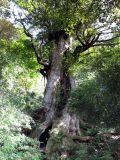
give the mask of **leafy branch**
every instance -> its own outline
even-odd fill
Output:
[[[26,27],[23,21],[23,18],[22,20],[20,13],[19,15],[20,19],[19,20],[17,18],[17,21],[19,21],[21,24],[23,28],[25,35],[31,39],[31,45],[34,51],[38,64],[40,64],[44,66],[49,66],[49,64],[46,59],[45,61],[43,58],[42,48],[43,42],[43,38],[41,41],[40,46],[39,44],[40,50],[39,52],[34,42],[34,40],[33,36],[30,32]]]

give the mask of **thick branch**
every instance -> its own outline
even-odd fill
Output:
[[[114,46],[120,44],[118,43],[100,43],[103,42],[108,42],[113,40],[119,37],[120,36],[111,37],[113,38],[108,39],[104,40],[106,39],[102,40],[98,40],[100,36],[102,33],[99,33],[95,38],[94,36],[90,42],[87,41],[86,44],[82,45],[83,46],[79,45],[75,48],[75,49],[73,53],[73,57],[74,56],[78,57],[80,53],[81,53],[87,50],[92,47],[101,46]]]

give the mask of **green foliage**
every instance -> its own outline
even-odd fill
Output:
[[[40,107],[42,102],[41,100],[41,96],[37,94],[39,93],[37,83],[39,77],[39,73],[37,73],[38,66],[36,60],[35,61],[33,50],[31,49],[31,45],[29,40],[27,39],[26,38],[21,30],[18,30],[18,35],[15,36],[21,35],[19,36],[21,37],[16,37],[16,40],[10,40],[9,42],[4,39],[1,40],[1,44],[0,57],[1,61],[0,66],[0,71],[1,85],[0,83],[1,88],[1,92],[3,92],[2,98],[2,102],[4,105],[4,102],[16,107],[23,110],[23,109],[28,111]],[[36,90],[35,92],[33,91],[36,86]]]
[[[0,160],[25,160],[29,159],[34,160],[42,160],[43,158],[42,153],[40,153],[39,146],[37,139],[29,138],[23,134],[23,128],[31,130],[32,125],[36,125],[31,116],[31,111],[41,107],[42,103],[41,97],[38,93],[38,89],[34,93],[35,86],[38,88],[37,84],[38,75],[36,71],[37,67],[36,61],[34,57],[33,51],[31,48],[30,41],[24,37],[23,33],[19,29],[18,34],[15,39],[10,39],[9,42],[3,37],[0,42],[0,48],[1,46],[0,55],[0,61],[1,59],[0,68],[0,74],[1,72],[0,79],[0,123],[1,121],[0,128]],[[21,37],[17,37],[21,32]]]
[[[10,40],[9,43],[6,39],[2,39],[0,42],[0,61],[1,59],[0,68],[0,76],[5,76],[5,74],[9,74],[10,76],[11,71],[9,70],[11,70],[16,73],[16,76],[21,76],[21,80],[22,78],[22,76],[26,74],[29,74],[31,78],[37,76],[37,71],[39,68],[37,64],[37,62],[34,55],[33,49],[31,47],[31,43],[29,39],[26,39],[26,38],[21,30],[18,29],[18,32],[16,36],[16,39]],[[19,37],[19,38],[17,37],[18,35]],[[29,69],[29,73],[28,71]]]
[[[28,12],[28,16],[30,12],[30,20],[27,19],[27,23],[29,23],[31,28],[35,28],[37,27],[40,31],[39,36],[45,37],[49,32],[54,31],[64,30],[71,35],[75,35],[76,33],[76,29],[81,32],[80,36],[81,36],[83,40],[84,36],[95,35],[96,31],[96,29],[91,25],[99,20],[104,23],[109,23],[107,19],[109,13],[111,12],[110,16],[112,17],[113,8],[116,8],[116,3],[111,3],[106,1],[102,1],[94,0],[96,1],[88,0],[79,0],[75,1],[67,0],[57,0],[55,1],[51,0],[47,1],[43,0],[39,1],[39,0],[34,1],[30,0],[13,0],[16,4],[26,11]]]
[[[37,74],[36,72],[39,68],[35,59],[30,39],[25,37],[24,33],[18,28],[18,34],[14,34],[15,28],[8,22],[4,20],[0,20],[0,30],[3,30],[0,34],[0,58],[1,62],[0,67],[0,77],[5,83],[5,88],[3,84],[2,85],[1,93],[2,97],[0,102],[1,106],[0,111],[1,115],[0,120],[2,121],[0,129],[0,141],[1,148],[0,155],[1,159],[5,160],[20,159],[25,160],[29,159],[38,160],[42,159],[36,140],[29,138],[22,134],[22,127],[29,128],[31,127],[30,123],[34,123],[32,119],[28,114],[33,110],[41,106],[41,97],[34,92],[30,91],[30,90],[37,81]],[[82,42],[79,44],[84,46],[84,41],[89,49],[89,41],[93,42],[97,33],[97,29],[94,27],[99,27],[99,23],[103,25],[111,27],[111,31],[115,30],[110,25],[113,21],[117,22],[117,18],[118,16],[115,4],[105,0],[100,1],[96,0],[76,0],[78,1],[70,0],[51,0],[47,1],[43,0],[12,0],[27,14],[28,14],[23,23],[27,26],[28,30],[32,31],[37,29],[37,35],[34,40],[36,46],[39,42],[39,40],[43,39],[44,51],[44,58],[50,60],[51,56],[52,44],[46,43],[48,39],[48,34],[53,31],[65,30],[70,35],[74,37],[74,41],[76,41],[76,31],[78,32],[79,38]],[[93,54],[85,58],[81,56],[78,62],[82,62],[78,68],[81,68],[80,73],[81,77],[77,80],[79,85],[76,90],[72,92],[69,101],[70,110],[73,112],[80,113],[81,118],[97,126],[97,127],[87,130],[86,135],[92,136],[96,134],[98,131],[98,126],[105,124],[116,127],[119,123],[120,103],[120,72],[120,60],[118,56],[119,51],[118,47],[113,49],[109,48],[100,48],[100,50],[95,50]],[[111,151],[108,144],[108,141],[105,140],[104,146],[98,146],[104,140],[100,137],[96,137],[95,141],[90,144],[90,146],[84,145],[77,148],[71,147],[71,159],[74,160],[84,159],[97,160],[112,160]],[[48,145],[52,148],[52,157],[55,155],[54,159],[58,159],[59,155],[59,151],[62,153],[66,144],[70,143],[68,150],[72,143],[69,138],[67,143],[64,142],[65,138],[63,134],[59,133],[50,136],[52,143]],[[79,56],[71,57],[72,53],[68,52],[69,56],[65,57],[64,64],[63,64],[67,70],[77,60]],[[96,51],[98,54],[94,55]],[[79,74],[77,70],[77,74]]]
[[[100,100],[101,96],[99,92],[100,92],[100,91],[97,84],[94,80],[87,80],[79,86],[76,90],[71,93],[71,97],[69,101],[69,104],[72,109],[72,111],[73,111],[77,112],[79,109],[79,113],[81,113],[83,117],[83,118],[87,118],[88,121],[89,119],[89,118],[91,119],[89,120],[94,122],[96,118],[98,118],[99,115],[101,110],[104,111],[101,109],[103,109],[100,103],[100,101],[98,101],[98,95]],[[89,117],[90,114],[92,118]],[[100,108],[98,107],[101,106]]]
[[[72,110],[72,111],[79,112],[83,118],[90,122],[94,123],[94,122],[98,123],[99,122],[105,123],[110,126],[114,126],[119,124],[120,118],[119,120],[120,100],[120,65],[119,50],[117,47],[113,49],[110,48],[106,49],[107,48],[102,48],[96,52],[98,52],[98,54],[89,56],[84,60],[83,58],[83,64],[80,65],[80,69],[79,73],[77,70],[78,78],[78,86],[75,91],[71,92],[71,97],[69,101],[69,105]]]
[[[25,160],[29,159],[34,160],[43,160],[42,155],[39,150],[39,145],[36,139],[29,138],[24,135],[22,131],[23,128],[30,129],[31,129],[32,125],[36,126],[35,125],[35,123],[32,118],[28,113],[33,110],[40,107],[42,101],[40,101],[41,97],[36,93],[32,92],[29,91],[29,86],[26,86],[26,84],[22,82],[22,86],[18,80],[21,80],[21,76],[16,82],[16,77],[13,77],[16,75],[13,71],[10,75],[13,81],[9,81],[6,79],[10,76],[9,75],[5,74],[5,79],[1,80],[0,85],[1,89],[0,90],[0,119],[1,124],[0,125],[0,159],[3,160],[11,160],[13,159],[20,160],[18,159]],[[25,75],[24,77],[23,75],[22,80],[22,81],[25,80]],[[12,71],[12,67],[11,69],[10,67],[10,71]],[[28,74],[27,76],[26,78],[29,78]]]
[[[112,139],[105,137],[101,135],[97,135],[94,140],[94,142],[93,140],[88,148],[88,153],[90,157],[90,160],[98,160],[96,159],[100,160],[104,160],[109,159],[107,160],[111,160],[115,159],[113,157],[113,152],[114,152],[111,147],[111,145]]]
[[[96,68],[97,73],[98,71],[98,75],[97,75],[99,79],[99,81],[105,85],[110,92],[114,94],[114,92],[119,95],[120,94],[119,90],[120,86],[120,76],[119,72],[120,68],[120,60],[119,53],[120,55],[119,47],[119,46],[113,49],[107,48],[109,49],[100,49],[100,51],[102,54],[95,57],[92,65],[93,66],[92,69],[95,69]]]
[[[0,128],[0,156],[1,160],[12,160],[14,159],[19,160],[17,159],[25,160],[29,159],[34,160],[42,160],[42,156],[39,150],[39,146],[37,140],[35,139],[29,138],[22,134],[22,127],[31,129],[30,123],[34,123],[31,117],[24,113],[18,108],[17,104],[14,106],[7,102],[10,100],[7,96],[6,105],[4,99],[4,105],[2,101],[2,106],[0,106],[0,123],[1,121]]]
[[[66,160],[89,160],[87,159],[92,160],[113,160],[114,158],[113,159],[113,154],[115,150],[114,149],[113,150],[111,146],[115,144],[113,143],[111,138],[110,140],[109,138],[98,135],[96,136],[95,136],[93,141],[92,141],[88,144],[79,144],[79,146],[73,147],[71,147],[70,154],[69,158]],[[116,142],[115,143],[116,145]]]
[[[70,154],[71,155],[69,159],[68,157],[68,160],[84,160],[88,158],[88,156],[87,147],[83,145],[83,146],[72,148]]]

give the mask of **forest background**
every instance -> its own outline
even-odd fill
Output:
[[[120,5],[119,1],[103,0],[100,2],[96,0],[89,0],[85,1],[79,0],[74,1],[70,0],[52,1],[12,0],[14,1],[1,0],[0,3],[0,91],[0,160],[42,160],[46,158],[52,160],[116,160],[120,160],[120,146],[119,142],[120,138],[120,65],[120,25]],[[44,132],[52,122],[52,130],[49,131],[50,137],[47,144],[47,151],[45,156],[40,150],[39,145],[39,140],[40,134]],[[68,128],[61,124],[61,121],[68,125]],[[54,55],[57,56],[54,62]]]

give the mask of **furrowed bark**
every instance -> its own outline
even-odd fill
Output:
[[[52,154],[60,151],[63,144],[62,144],[60,148],[54,148],[52,147],[56,145],[56,142],[53,142],[57,140],[56,135],[58,138],[60,133],[61,134],[65,135],[62,138],[62,142],[63,143],[67,140],[66,145],[69,146],[69,141],[68,139],[74,136],[81,136],[80,127],[80,120],[78,115],[74,113],[69,112],[68,100],[70,91],[75,87],[75,82],[73,78],[69,75],[68,68],[64,67],[64,61],[63,56],[66,50],[65,45],[65,40],[63,36],[61,36],[57,42],[55,40],[53,43],[53,52],[52,54],[50,68],[47,77],[47,83],[45,91],[44,99],[45,117],[45,128],[47,128],[52,122],[52,128],[50,136],[46,147],[46,151],[49,156],[49,160],[52,160],[54,154]],[[59,102],[57,102],[58,98],[59,98]],[[66,148],[63,150],[67,150],[67,146]],[[67,133],[68,137],[65,136]],[[71,142],[74,143],[74,140]]]
[[[52,59],[50,67],[50,70],[47,76],[48,76],[47,81],[46,89],[44,98],[45,115],[46,117],[46,123],[49,125],[54,118],[55,114],[55,110],[56,110],[55,106],[56,102],[56,94],[58,85],[60,81],[60,76],[62,64],[62,56],[65,50],[65,39],[64,41],[63,37],[60,37],[59,41],[56,43],[55,41],[53,45],[54,46],[52,56],[51,60]]]

